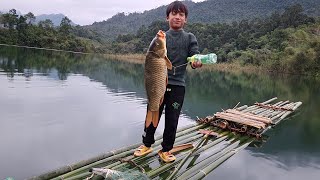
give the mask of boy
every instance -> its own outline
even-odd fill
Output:
[[[168,5],[166,12],[166,20],[168,21],[170,29],[166,33],[167,55],[173,66],[172,70],[168,72],[168,83],[163,102],[159,110],[159,119],[165,106],[165,127],[163,135],[162,149],[158,153],[159,157],[165,162],[172,162],[176,159],[174,155],[169,152],[173,147],[175,139],[179,116],[183,104],[185,92],[185,73],[187,64],[187,58],[199,53],[197,40],[193,34],[185,32],[183,28],[187,20],[188,10],[186,6],[181,1],[175,1]],[[143,141],[144,145],[141,145],[134,153],[135,156],[142,156],[152,152],[151,145],[155,142],[154,135],[157,127],[151,125],[144,128]],[[200,61],[196,61],[190,65],[193,69],[201,67],[202,65]]]

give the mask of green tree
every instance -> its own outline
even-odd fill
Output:
[[[4,14],[3,17],[4,26],[9,28],[10,29],[14,29],[16,24],[18,20],[17,21],[18,14],[17,16],[16,11],[15,9],[11,9],[9,12],[9,13]]]
[[[60,25],[59,30],[63,35],[69,35],[72,29],[71,22],[71,21],[68,17],[64,17],[61,21]]]
[[[52,30],[54,26],[53,22],[49,19],[45,19],[47,20],[40,21],[38,24],[39,27],[47,30]]]
[[[24,16],[26,19],[28,24],[30,25],[35,22],[36,18],[33,13],[30,12]]]

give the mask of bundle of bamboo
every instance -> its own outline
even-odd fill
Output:
[[[226,160],[238,152],[246,147],[267,131],[271,127],[278,124],[282,120],[299,107],[303,103],[299,102],[280,101],[274,104],[268,104],[278,98],[273,98],[262,103],[257,103],[252,106],[245,105],[240,107],[226,110],[199,120],[199,124],[190,125],[178,130],[175,143],[176,147],[176,151],[171,152],[176,154],[176,159],[173,163],[165,164],[158,162],[157,151],[161,149],[162,136],[156,137],[156,141],[153,146],[154,152],[142,157],[133,157],[134,149],[141,145],[140,143],[105,153],[93,158],[75,163],[41,175],[30,179],[65,179],[69,180],[76,179],[98,179],[103,177],[96,172],[121,172],[122,174],[121,178],[128,179],[138,179],[142,177],[131,175],[141,173],[146,177],[152,179],[159,176],[163,179],[200,179],[208,174]],[[197,144],[194,146],[189,144],[183,145],[186,143],[190,143]],[[193,148],[189,151],[186,147]],[[235,131],[240,133],[231,132],[230,130]],[[93,167],[95,171],[91,171]],[[116,177],[120,177],[118,173]],[[128,176],[124,178],[123,175]]]

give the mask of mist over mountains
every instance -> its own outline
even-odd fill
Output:
[[[36,18],[34,23],[36,24],[47,19],[51,20],[54,26],[59,26],[61,22],[61,21],[65,16],[66,18],[66,16],[60,13],[56,14],[43,14],[35,16],[35,18]],[[22,14],[19,10],[16,9],[16,14],[20,16],[20,15],[24,15],[26,14]],[[4,10],[0,10],[0,13],[7,13],[10,11],[8,10],[2,9]],[[72,26],[76,26],[76,24],[72,22],[72,21],[71,19],[71,24]]]
[[[61,22],[61,21],[65,16],[66,18],[66,16],[60,13],[61,14],[44,14],[36,16],[36,18],[35,23],[39,23],[37,22],[43,21],[47,19],[49,19],[53,22],[54,26],[59,26]],[[71,21],[71,25],[75,26],[76,24],[72,22]]]

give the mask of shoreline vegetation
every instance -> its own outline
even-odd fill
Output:
[[[195,70],[198,72],[205,71],[215,71],[236,74],[242,73],[247,74],[266,74],[275,73],[282,74],[303,75],[309,75],[307,74],[299,74],[284,72],[279,72],[270,70],[261,66],[250,65],[244,65],[238,62],[221,62],[216,64],[208,65],[204,65],[199,69]],[[110,54],[92,53],[88,53],[73,51],[69,51],[56,49],[42,48],[36,47],[24,46],[5,44],[0,44],[0,46],[1,46],[24,48],[42,50],[60,52],[64,52],[77,54],[92,55],[98,55],[102,57],[106,60],[114,60],[131,63],[136,64],[144,64],[145,62],[145,54]],[[187,71],[193,72],[191,71],[193,71],[188,65]]]
[[[232,63],[218,63],[210,65],[204,65],[200,68],[195,71],[213,71],[226,72],[235,74],[240,73],[254,74],[261,73],[268,73],[272,72],[268,70],[261,67],[250,65],[243,66],[239,63],[234,62]],[[144,64],[145,58],[145,54],[103,54],[103,57],[108,60],[109,59],[127,62],[137,64]],[[188,66],[187,70],[189,71],[191,70],[192,72],[192,69]]]

